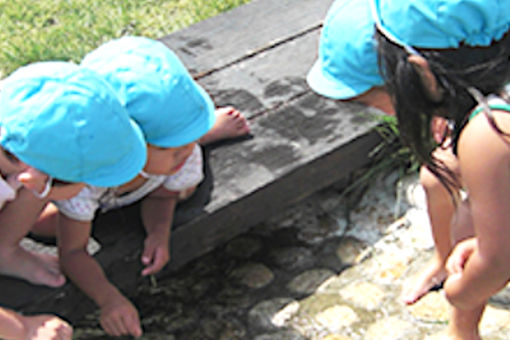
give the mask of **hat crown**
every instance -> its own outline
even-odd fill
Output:
[[[178,57],[167,47],[161,42],[142,37],[125,37],[108,42],[86,55],[81,65],[94,70],[101,74],[112,85],[129,114],[140,126],[148,143],[162,147],[175,147],[187,144],[198,139],[210,129],[214,122],[214,104],[209,96],[193,79]]]
[[[41,62],[28,65],[17,70],[6,79],[0,97],[0,144],[27,164],[58,179],[74,182],[83,182],[94,185],[108,186],[121,184],[134,177],[143,166],[146,159],[146,148],[138,127],[131,122],[127,113],[120,103],[113,89],[98,75],[92,71],[81,68],[74,64],[63,62]]]
[[[395,42],[403,46],[408,45],[421,48],[456,48],[463,43],[470,46],[489,46],[493,41],[501,39],[510,27],[510,0],[372,0],[374,20],[386,31],[390,34]]]

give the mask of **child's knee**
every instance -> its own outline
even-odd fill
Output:
[[[425,166],[421,166],[419,177],[420,181],[420,183],[426,192],[429,194],[432,192],[436,192],[440,190],[446,190],[441,182],[438,177],[434,174]]]
[[[196,190],[196,186],[180,191],[179,194],[179,201],[183,201],[186,200],[192,196]]]

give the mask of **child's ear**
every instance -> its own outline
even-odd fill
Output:
[[[429,65],[426,59],[419,55],[409,55],[408,60],[411,64],[420,77],[424,88],[429,99],[435,102],[439,102],[443,99],[444,91],[439,85],[436,78],[430,69]]]

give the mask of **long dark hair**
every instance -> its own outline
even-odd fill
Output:
[[[437,146],[431,135],[431,121],[434,116],[443,117],[453,123],[452,139],[455,147],[460,132],[466,123],[468,115],[478,103],[470,92],[469,88],[476,88],[482,95],[499,94],[510,79],[510,34],[506,34],[503,38],[487,47],[474,47],[462,45],[454,49],[417,49],[420,55],[426,59],[440,89],[441,94],[440,98],[433,98],[425,88],[421,78],[412,63],[408,61],[409,53],[402,47],[392,42],[377,30],[376,37],[378,44],[379,67],[395,107],[401,137],[404,144],[410,147],[420,162],[428,167],[450,191],[460,186],[457,177],[439,160],[434,158],[432,152]]]

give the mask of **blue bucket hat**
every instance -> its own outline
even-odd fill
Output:
[[[161,147],[178,147],[195,141],[208,132],[215,122],[215,107],[210,97],[192,78],[177,56],[166,46],[162,43],[151,39],[140,37],[124,37],[106,43],[84,57],[81,65],[94,70],[104,76],[114,87],[130,115],[140,126],[148,143]]]
[[[422,48],[456,48],[462,43],[471,46],[489,46],[493,41],[501,39],[510,27],[510,0],[371,0],[373,16],[377,26],[386,37],[395,43],[404,47],[411,46]]]
[[[374,37],[375,25],[371,15],[369,0],[338,0],[333,3],[326,16],[320,38],[318,59],[311,68],[307,76],[307,82],[314,91],[324,96],[335,99],[348,99],[359,95],[373,87],[384,85],[378,69],[376,43]]]
[[[66,62],[39,62],[20,68],[3,81],[3,88],[0,94],[0,145],[25,163],[57,179],[72,182],[83,182],[91,185],[107,187],[123,184],[137,175],[146,162],[146,146],[141,130],[129,117],[110,85],[100,76],[94,72]]]

